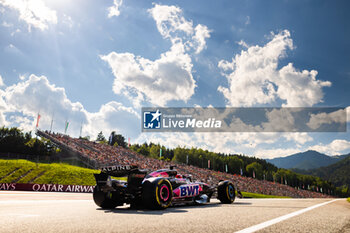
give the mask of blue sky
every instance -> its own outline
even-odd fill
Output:
[[[296,152],[312,149],[331,155],[350,153],[350,133],[225,133],[219,134],[199,133],[193,134],[140,133],[140,107],[145,106],[182,107],[202,106],[229,107],[255,107],[268,106],[309,107],[313,106],[348,107],[350,96],[350,20],[347,13],[350,4],[346,1],[146,1],[88,1],[0,0],[0,125],[18,126],[28,131],[34,129],[37,113],[41,115],[40,128],[49,130],[52,118],[54,131],[63,132],[65,121],[71,122],[67,133],[78,137],[82,126],[82,135],[90,135],[93,139],[101,129],[106,136],[113,130],[131,138],[131,143],[148,141],[159,142],[169,147],[182,146],[197,146],[218,152],[247,154],[262,157],[284,156]]]

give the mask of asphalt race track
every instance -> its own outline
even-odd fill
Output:
[[[180,206],[161,211],[143,210],[132,210],[127,205],[113,210],[103,210],[97,207],[92,200],[92,194],[64,193],[0,191],[0,232],[152,232],[156,233],[161,232],[237,232],[328,232],[350,232],[350,204],[344,199],[236,199],[233,205],[223,205],[214,199],[210,204],[198,206]]]

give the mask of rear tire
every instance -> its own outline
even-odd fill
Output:
[[[96,205],[104,209],[111,209],[115,208],[118,204],[114,199],[113,201],[113,192],[105,192],[101,191],[99,186],[95,186],[94,190],[93,191],[93,198]]]
[[[230,181],[223,181],[218,184],[217,193],[218,191],[218,198],[222,204],[232,204],[235,199],[235,189],[233,183]]]
[[[170,206],[173,196],[173,192],[171,183],[166,179],[159,178],[151,182],[150,181],[146,181],[143,185],[143,189],[142,196],[143,202],[146,207],[152,209],[164,209]]]

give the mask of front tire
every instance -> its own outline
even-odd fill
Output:
[[[217,193],[218,191],[218,198],[222,204],[232,204],[235,198],[235,189],[233,183],[230,181],[223,181],[218,184]]]
[[[94,190],[93,191],[93,198],[96,205],[104,209],[112,209],[116,207],[118,203],[114,200],[113,199],[113,193],[111,192],[105,192],[101,191],[99,186],[95,186]]]
[[[143,185],[143,192],[142,196],[143,198],[143,202],[145,206],[151,209],[164,209],[170,206],[173,196],[173,192],[171,183],[166,179],[157,179],[151,182],[147,180]]]

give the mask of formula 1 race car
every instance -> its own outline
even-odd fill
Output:
[[[94,189],[93,194],[93,198],[96,205],[104,209],[111,209],[125,204],[130,204],[132,208],[164,209],[172,205],[195,203],[194,204],[208,203],[214,194],[223,204],[231,204],[235,198],[235,187],[231,181],[220,181],[219,184],[213,187],[201,182],[192,182],[192,175],[179,175],[172,165],[169,169],[163,169],[151,172],[139,169],[137,166],[129,165],[118,165],[101,168],[101,174],[94,174],[97,184]],[[110,177],[127,177],[127,181],[113,179]]]

